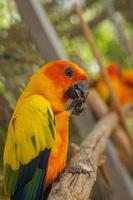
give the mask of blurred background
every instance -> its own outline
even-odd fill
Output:
[[[8,123],[14,108],[16,101],[26,84],[31,74],[51,59],[51,57],[43,54],[43,50],[41,51],[39,46],[32,31],[33,31],[36,25],[32,19],[30,22],[31,26],[29,27],[25,17],[30,18],[30,9],[24,9],[26,5],[26,1],[16,0],[0,0],[0,185],[3,180],[2,169],[2,158]],[[82,6],[84,19],[91,27],[95,41],[99,50],[103,56],[105,66],[109,69],[108,72],[111,78],[115,73],[115,83],[112,81],[114,89],[118,91],[118,96],[122,104],[133,102],[133,41],[133,0],[81,0],[80,2]],[[89,73],[92,79],[96,80],[96,88],[105,102],[110,106],[110,97],[107,91],[103,92],[105,86],[102,80],[97,62],[92,52],[80,27],[80,23],[79,18],[74,8],[74,0],[40,0],[39,4],[41,8],[47,16],[50,24],[57,35],[58,39],[64,50],[64,54],[69,57],[69,59],[81,66]],[[49,51],[48,48],[47,43],[41,41],[43,47]],[[38,35],[38,41],[40,36],[37,28],[36,31]],[[132,121],[129,121],[129,126],[132,127]]]

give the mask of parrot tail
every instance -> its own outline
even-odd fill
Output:
[[[33,180],[32,181],[32,185],[31,182],[27,183],[25,186],[18,189],[11,198],[11,200],[43,200],[43,196],[42,196],[44,189],[44,181],[45,171],[42,169],[38,169],[34,177],[34,183],[33,185]]]

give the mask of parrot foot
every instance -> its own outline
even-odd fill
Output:
[[[67,173],[78,174],[82,174],[86,175],[90,177],[91,175],[91,173],[92,171],[86,168],[84,168],[80,166],[76,167],[69,167],[65,168],[60,177],[61,178],[67,174]]]

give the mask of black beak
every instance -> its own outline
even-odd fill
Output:
[[[78,98],[82,98],[86,99],[86,98],[88,94],[89,89],[89,85],[87,81],[81,80],[77,82],[73,85],[67,90],[66,95],[70,98],[74,99]]]
[[[81,80],[79,81],[74,84],[68,89],[66,93],[67,97],[73,99],[73,100],[69,107],[69,110],[72,110],[74,114],[79,114],[83,111],[81,110],[84,110],[84,103],[88,95],[89,89],[89,84],[88,82],[84,80]]]

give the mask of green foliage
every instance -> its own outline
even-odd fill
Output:
[[[107,63],[112,62],[116,62],[121,64],[124,65],[122,66],[127,65],[127,59],[128,59],[125,51],[124,48],[120,42],[117,36],[116,30],[115,29],[112,24],[109,20],[106,20],[103,22],[98,26],[96,28],[94,31],[94,34],[96,41],[97,44],[102,53],[103,57],[104,56],[106,64]]]
[[[11,24],[13,24],[19,21],[20,21],[20,17],[17,11],[15,3],[13,0],[0,0],[0,30],[1,30],[5,28],[9,28]]]

